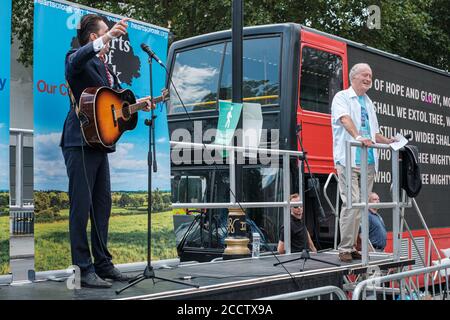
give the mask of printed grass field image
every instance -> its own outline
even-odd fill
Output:
[[[35,263],[36,271],[55,270],[65,269],[71,265],[69,234],[69,222],[68,197],[66,192],[35,192],[36,201],[35,210]],[[147,194],[143,192],[114,192],[112,196],[113,204],[109,231],[108,246],[115,264],[146,261],[147,244]],[[170,193],[157,190],[153,192],[152,223],[152,260],[159,260],[177,257],[173,227],[172,211],[170,209]],[[0,218],[0,274],[7,274],[9,270],[9,216],[3,214]],[[87,233],[90,235],[90,225]]]

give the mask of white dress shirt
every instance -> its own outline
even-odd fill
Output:
[[[349,115],[358,131],[359,131],[361,126],[361,106],[358,101],[358,97],[351,85],[348,89],[338,92],[333,99],[331,110],[331,116],[333,140],[333,147],[334,163],[344,166],[346,165],[345,149],[347,141],[354,141],[353,137],[349,134],[342,124],[340,118],[345,115]],[[370,125],[370,133],[372,141],[375,142],[375,136],[379,131],[379,126],[374,106],[369,97],[365,94],[364,96]],[[357,167],[355,161],[356,147],[351,147],[352,159],[352,167]],[[373,149],[374,153],[375,167],[375,171],[378,171],[378,160],[377,149]]]
[[[98,53],[102,49],[104,48],[105,44],[103,42],[102,37],[100,37],[93,41],[93,43],[94,51]]]

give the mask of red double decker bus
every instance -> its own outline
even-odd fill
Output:
[[[386,137],[399,133],[412,135],[411,143],[417,145],[420,151],[419,159],[423,183],[422,191],[416,199],[439,249],[450,248],[450,73],[357,43],[293,23],[244,28],[243,53],[243,101],[260,103],[263,116],[263,128],[259,148],[275,147],[282,149],[306,151],[310,170],[305,173],[305,210],[307,226],[319,249],[332,248],[335,229],[335,218],[323,195],[323,186],[330,173],[334,173],[330,112],[332,99],[337,92],[350,86],[348,72],[352,65],[361,62],[369,63],[373,71],[373,87],[368,93],[375,106],[381,131]],[[174,42],[170,48],[168,59],[170,75],[186,108],[185,109],[172,88],[168,111],[169,131],[172,139],[177,139],[180,132],[189,133],[192,142],[212,143],[211,137],[204,133],[217,127],[219,112],[219,100],[230,100],[232,85],[231,31],[221,31]],[[210,166],[201,161],[172,165],[172,202],[229,202],[228,166],[222,165]],[[223,253],[223,239],[227,233],[224,225],[227,209],[215,209],[199,212],[196,226],[181,222],[178,229],[179,254],[182,260],[206,261]],[[282,201],[282,169],[248,162],[243,167],[243,201]],[[266,244],[276,247],[282,222],[282,208],[254,208],[246,211],[250,228],[261,233]],[[391,151],[380,151],[380,169],[376,177],[374,191],[379,193],[382,201],[392,201],[389,190],[392,179],[390,165]],[[422,254],[429,254],[429,242],[419,218],[412,209],[407,209],[405,215]],[[403,254],[414,258],[418,253],[405,232],[402,245]],[[387,227],[391,231],[392,216],[389,210],[380,210]],[[334,202],[336,195],[336,183],[331,183],[327,192]],[[296,187],[298,168],[293,170],[293,191]],[[312,186],[318,181],[319,185],[319,202]],[[388,234],[387,252],[392,249],[392,235]],[[325,218],[318,214],[320,202],[325,212]],[[178,220],[192,220],[192,217],[177,217]]]

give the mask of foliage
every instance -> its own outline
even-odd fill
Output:
[[[12,8],[13,12],[12,17],[12,30],[13,36],[17,37],[19,41],[19,55],[17,59],[19,62],[23,63],[26,67],[32,64],[33,46],[33,1],[27,0],[12,0]]]
[[[151,208],[153,213],[157,212],[161,212],[169,210],[171,206],[171,194],[166,192],[167,193],[164,193],[157,188],[156,190],[152,192],[152,208]]]
[[[0,193],[0,207],[4,206],[8,206],[9,204],[9,193]]]
[[[5,216],[0,216],[0,275],[9,273],[9,262],[8,264],[9,258],[9,217]]]
[[[120,207],[124,208],[130,205],[131,201],[131,197],[126,193],[124,193],[120,198],[118,203],[119,207]]]
[[[35,212],[39,212],[51,208],[56,208],[58,211],[69,208],[70,203],[69,202],[69,198],[67,192],[55,191],[51,191],[47,192],[43,191],[38,191],[34,193],[34,198]]]
[[[113,216],[110,221],[108,246],[113,256],[113,262],[117,264],[146,261],[147,222],[147,215],[130,215],[128,216]],[[65,269],[71,265],[68,225],[68,220],[49,223],[36,223],[35,228],[35,266],[37,271]],[[174,258],[177,256],[173,228],[172,211],[152,214],[152,260],[158,260]],[[5,274],[10,271],[8,265],[9,255],[9,246],[8,217],[0,217],[0,274]]]
[[[59,212],[59,208],[53,207],[51,208],[42,210],[38,213],[35,214],[35,223],[51,222],[61,220],[65,218],[61,216]]]
[[[0,216],[9,214],[9,193],[3,192],[1,193],[0,194]]]
[[[295,22],[393,53],[446,70],[450,70],[450,7],[447,0],[338,0],[334,1],[326,0],[244,0],[244,25],[248,26],[274,23]],[[124,0],[120,1],[72,0],[77,3],[172,29],[170,40],[178,40],[197,35],[231,28],[231,16],[232,0],[216,1],[176,0]],[[32,47],[33,0],[13,0],[13,33],[21,42],[21,48],[18,60],[26,65],[32,64]],[[366,8],[374,4],[381,8],[381,29],[368,29],[366,23],[369,13]]]
[[[58,221],[68,219],[69,215],[69,206],[70,206],[68,194],[66,192],[56,191],[36,191],[34,194],[36,222],[47,222]],[[112,216],[144,214],[147,212],[146,203],[147,195],[146,193],[128,192],[112,192],[112,202],[113,206],[112,211]],[[171,203],[171,195],[169,192],[165,192],[158,190],[152,191],[152,213],[162,212],[170,209]]]
[[[35,192],[34,195],[34,209],[36,213],[40,213],[38,212],[48,209],[50,206],[50,198],[48,193],[44,192]]]

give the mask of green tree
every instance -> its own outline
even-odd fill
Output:
[[[59,194],[52,192],[48,193],[48,194],[50,201],[50,207],[61,208],[60,197],[59,199]]]
[[[142,196],[139,196],[136,198],[138,202],[138,206],[141,207],[143,206],[146,200],[146,198]]]
[[[166,207],[170,207],[171,206],[172,198],[170,193],[164,193],[163,196],[163,203],[164,203]]]
[[[69,197],[67,193],[65,192],[60,192],[58,195],[58,199],[60,206],[61,209],[68,209],[70,205]]]
[[[244,25],[248,26],[265,24],[291,22],[299,23],[326,32],[368,45],[446,70],[450,70],[450,8],[448,0],[337,0],[244,0]],[[231,14],[232,0],[216,1],[181,0],[138,0],[118,1],[72,0],[74,2],[157,25],[171,28],[171,40],[178,40],[197,35],[231,28]],[[18,60],[27,65],[32,63],[33,0],[13,0],[13,33],[21,42],[21,48]],[[374,4],[381,8],[381,29],[368,30],[366,23],[369,13],[366,8]]]
[[[112,202],[113,206],[119,206],[119,201],[121,197],[121,195],[117,193],[112,193]]]
[[[44,192],[35,192],[34,197],[34,209],[36,213],[39,213],[41,211],[50,209],[50,198],[48,193]]]
[[[130,198],[130,206],[135,208],[136,210],[139,206],[139,202],[138,197],[134,196],[133,196],[131,197]]]
[[[9,194],[7,193],[0,193],[0,207],[4,207],[9,205]]]
[[[9,212],[9,193],[0,193],[0,216],[4,214],[5,215],[7,215]]]
[[[127,193],[123,193],[120,198],[118,203],[119,207],[120,207],[124,208],[128,206],[132,203],[132,199],[131,198]]]
[[[45,222],[52,222],[57,220],[60,219],[61,215],[60,217],[59,209],[56,207],[51,207],[53,208],[49,208],[36,212],[36,222],[40,222],[38,223]]]
[[[152,212],[159,212],[163,211],[164,206],[161,192],[158,188],[156,190],[152,192]]]

